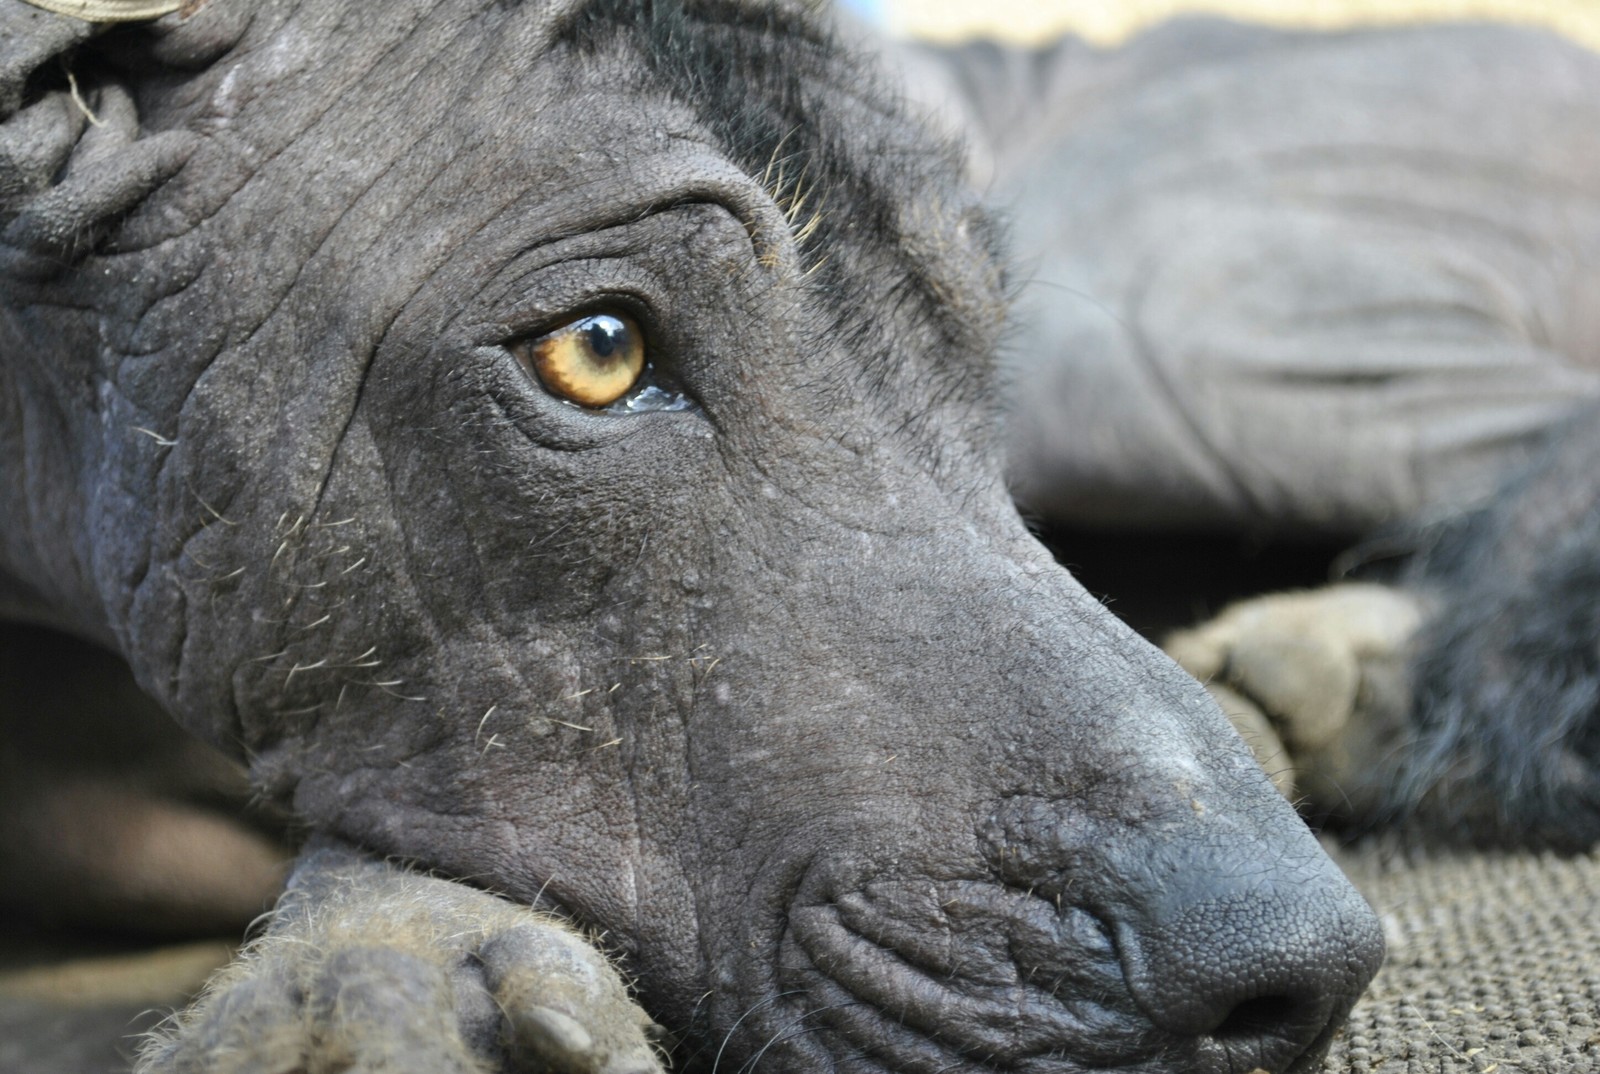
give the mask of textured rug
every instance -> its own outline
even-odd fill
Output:
[[[1387,963],[1336,1043],[1325,1068],[1328,1074],[1513,1074],[1593,1074],[1600,1066],[1600,857],[1563,858],[1527,853],[1424,854],[1394,845],[1370,844],[1334,854],[1381,915],[1389,948]]]

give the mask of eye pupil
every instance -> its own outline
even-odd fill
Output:
[[[608,359],[612,357],[619,347],[625,343],[626,327],[619,319],[606,315],[599,315],[589,319],[586,332],[589,348],[599,358]]]

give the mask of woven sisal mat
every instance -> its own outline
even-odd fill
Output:
[[[1328,1074],[1595,1074],[1600,1068],[1600,856],[1565,858],[1527,853],[1429,854],[1370,844],[1334,855],[1380,913],[1390,950],[1386,965],[1354,1013],[1325,1066]]]

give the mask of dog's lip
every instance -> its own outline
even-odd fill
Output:
[[[1084,967],[1068,991],[1061,981],[1036,981],[1014,965],[1012,951],[985,952],[975,940],[970,949],[974,963],[997,954],[1011,972],[975,965],[972,973],[928,963],[917,954],[868,937],[850,923],[857,915],[840,910],[852,900],[847,896],[836,902],[792,909],[779,991],[803,993],[808,1007],[800,1016],[809,1027],[827,1029],[854,1049],[883,1061],[888,1069],[917,1069],[931,1062],[944,1069],[982,1071],[1040,1063],[1112,1068],[1146,1062],[1175,1043],[1138,1014],[1113,951],[1083,954]],[[993,884],[996,897],[1013,899],[1019,894]]]

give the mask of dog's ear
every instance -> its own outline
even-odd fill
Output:
[[[139,0],[0,0],[0,270],[36,276],[60,272],[92,249],[109,224],[143,200],[183,165],[194,140],[187,132],[166,132],[142,136],[133,97],[89,44],[112,24],[177,9],[180,5]]]

